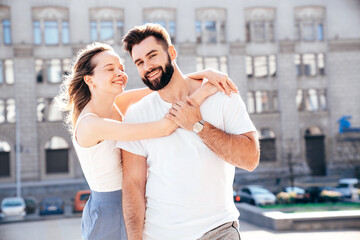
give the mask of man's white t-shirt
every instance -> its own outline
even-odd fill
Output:
[[[117,147],[147,158],[148,172],[148,177],[146,185],[146,212],[143,239],[148,240],[167,240],[171,239],[192,240],[200,238],[203,234],[218,226],[238,219],[239,213],[234,204],[232,187],[235,173],[235,167],[224,161],[205,145],[196,133],[179,128],[175,132],[166,137],[136,141],[117,141]],[[231,134],[241,134],[256,130],[250,119],[240,95],[234,94],[229,97],[219,92],[205,100],[200,109],[203,119],[219,129]],[[171,107],[171,103],[166,102],[155,92],[147,96],[137,103],[131,106],[125,117],[125,122],[142,122],[157,121],[164,117]]]

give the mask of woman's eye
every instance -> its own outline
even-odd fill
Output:
[[[115,69],[108,69],[108,71],[113,71]]]

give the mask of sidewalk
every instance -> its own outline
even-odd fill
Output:
[[[80,218],[65,218],[61,219],[57,219],[16,223],[6,224],[0,224],[0,240],[46,240],[50,239],[55,240],[81,240],[80,225]],[[322,231],[308,231],[304,232],[300,231],[292,232],[277,232],[250,224],[240,220],[240,229],[242,240],[319,240],[337,240],[341,239],[352,240],[360,240],[360,230]]]
[[[360,240],[360,230],[347,230],[325,231],[299,231],[285,232],[273,231],[265,228],[261,228],[243,221],[240,221],[240,231],[242,240],[337,240],[341,239],[352,240]]]

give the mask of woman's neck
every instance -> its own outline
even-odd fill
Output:
[[[113,106],[115,99],[116,96],[112,97],[108,96],[110,95],[105,96],[101,96],[93,94],[90,101],[89,102],[86,107],[88,108],[88,111],[94,113],[98,116],[102,118],[112,118],[113,112]]]

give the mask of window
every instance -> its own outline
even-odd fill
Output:
[[[227,62],[227,58],[226,56],[223,56],[219,57],[197,57],[197,71],[200,71],[206,68],[212,68],[220,71],[226,73],[228,72],[227,68],[228,68]]]
[[[42,83],[44,78],[43,75],[44,61],[41,59],[36,59],[35,62],[35,66],[36,78],[36,82],[38,83]]]
[[[67,173],[69,172],[69,168],[68,149],[69,147],[67,143],[64,139],[60,137],[55,136],[45,143],[46,159],[46,173],[49,174]]]
[[[276,140],[274,131],[273,131],[269,128],[262,128],[260,131],[260,141],[261,149],[260,158],[260,162],[272,162],[276,161]]]
[[[265,112],[269,112],[270,108],[270,103],[269,99],[268,92],[264,91],[257,91],[256,90],[255,95],[256,110],[258,113]]]
[[[320,89],[322,90],[313,89],[309,89],[305,90],[299,89],[297,92],[296,100],[296,104],[298,109],[298,111],[306,111],[311,112],[326,111],[327,109],[327,103],[326,90]]]
[[[258,78],[262,77],[266,77],[268,75],[267,68],[267,57],[265,56],[260,56],[258,57],[254,57],[254,61],[255,77],[259,77]]]
[[[7,99],[0,99],[0,124],[3,123],[15,123],[16,121],[16,112],[15,99],[11,98]]]
[[[11,148],[9,144],[7,142],[0,139],[0,178],[5,177],[10,177],[10,154]]]
[[[11,43],[11,27],[10,20],[6,19],[4,19],[3,21],[2,19],[3,33],[3,41],[5,45],[10,45]]]
[[[38,83],[48,82],[51,83],[60,83],[62,80],[62,75],[66,75],[70,73],[71,71],[71,59],[66,58],[64,59],[49,59],[45,60],[41,59],[35,59],[35,63],[36,81]]]
[[[53,99],[39,98],[38,97],[37,104],[37,116],[38,122],[51,121],[61,121],[62,119],[62,113],[58,108],[56,105],[55,101]]]
[[[58,22],[56,21],[45,21],[44,24],[44,40],[45,44],[50,45],[54,45],[59,44],[59,35]]]
[[[51,83],[59,83],[61,80],[61,60],[59,59],[52,59],[47,62],[47,80]]]
[[[262,43],[269,42],[273,42],[275,34],[274,31],[275,13],[275,9],[269,8],[249,8],[245,10],[245,19],[246,41],[249,42]]]
[[[2,99],[0,99],[0,123],[4,123],[6,119],[5,110],[6,110],[5,107],[5,101]]]
[[[90,35],[91,41],[104,41],[110,44],[114,44],[114,41],[120,42],[124,33],[123,14],[123,10],[114,8],[91,8],[90,11]]]
[[[247,94],[247,108],[249,113],[264,113],[277,112],[278,110],[278,102],[277,92],[275,91],[249,91]]]
[[[170,36],[172,43],[175,43],[176,39],[176,10],[174,9],[159,9],[153,8],[155,9],[145,9],[144,12],[144,23],[155,23],[160,25],[164,27],[168,32]]]
[[[248,113],[255,113],[255,101],[253,92],[248,92],[247,95],[247,107]]]
[[[10,18],[11,20],[10,12],[10,8],[5,6],[0,6],[0,44],[8,45],[12,44],[11,31],[11,23]]]
[[[67,21],[62,21],[62,43],[65,44],[69,44],[70,42],[70,37],[69,22]]]
[[[274,77],[276,76],[276,72],[277,66],[276,61],[276,57],[275,55],[271,55],[269,56],[257,56],[253,57],[249,56],[246,56],[246,73],[248,78],[252,78],[254,76],[257,78]]]
[[[315,54],[311,53],[306,53],[308,54],[296,54],[295,57],[294,64],[295,62],[297,76],[311,76],[311,77],[319,75],[325,75],[325,65],[324,54],[322,53]]]
[[[43,45],[41,44],[50,45],[65,45],[70,43],[69,16],[68,10],[64,8],[56,7],[37,7],[33,9],[33,40],[35,45]]]
[[[213,44],[220,43],[226,43],[226,27],[225,29],[226,21],[226,13],[225,9],[214,9],[208,8],[210,9],[198,9],[196,12],[196,20],[195,24],[196,32],[196,39],[198,43],[209,43]]]
[[[322,7],[299,7],[295,9],[295,38],[300,41],[324,41],[324,29],[325,9]]]
[[[33,26],[34,44],[36,45],[40,45],[42,42],[42,34],[41,32],[40,21],[35,21],[33,22]]]
[[[14,74],[13,60],[9,59],[1,60],[0,58],[0,84],[4,83],[5,82],[7,84],[14,84],[15,81]]]

